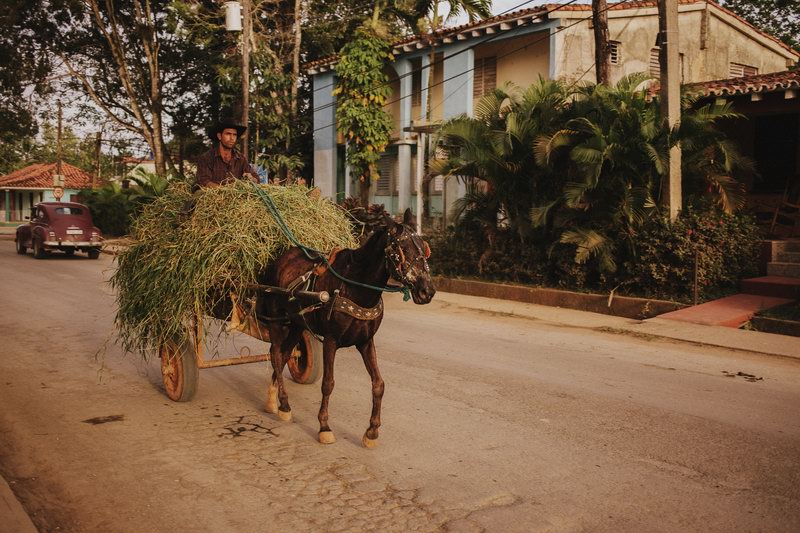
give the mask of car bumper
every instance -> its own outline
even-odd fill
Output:
[[[44,246],[48,248],[56,248],[60,249],[73,248],[98,248],[98,249],[102,247],[102,243],[98,242],[84,241],[44,241]]]

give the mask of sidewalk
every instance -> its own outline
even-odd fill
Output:
[[[625,334],[643,337],[659,338],[762,354],[800,359],[800,338],[754,331],[742,330],[721,326],[708,326],[658,318],[640,320],[562,308],[441,292],[437,292],[434,300],[465,308],[506,315],[549,323],[617,334]]]

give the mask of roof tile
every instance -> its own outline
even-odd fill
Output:
[[[36,163],[0,177],[0,188],[53,188],[53,176],[56,172],[56,163]],[[62,173],[64,177],[64,187],[68,189],[88,189],[92,187],[93,175],[67,163],[62,163]]]

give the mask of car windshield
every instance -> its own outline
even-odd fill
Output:
[[[55,209],[55,214],[66,215],[83,215],[83,209],[75,207],[59,207]]]

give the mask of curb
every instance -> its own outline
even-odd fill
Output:
[[[682,309],[689,306],[680,303],[660,300],[622,296],[614,296],[592,293],[581,293],[556,289],[451,278],[433,276],[434,285],[442,291],[465,295],[500,299],[532,304],[566,308],[634,319],[643,319],[652,318],[661,314]]]

